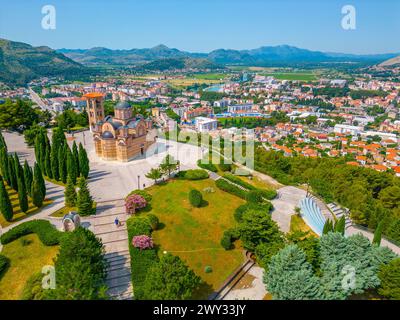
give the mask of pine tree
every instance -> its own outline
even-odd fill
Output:
[[[86,179],[88,178],[90,169],[89,165],[89,161],[86,150],[83,147],[81,143],[79,145],[79,165],[81,176],[82,176]]]
[[[4,184],[3,178],[0,175],[0,209],[3,216],[6,221],[12,221],[13,215],[13,209],[8,193]]]
[[[67,175],[70,176],[74,184],[76,184],[77,180],[77,175],[75,159],[70,149],[68,147],[67,149]]]
[[[68,176],[64,194],[65,196],[65,206],[70,207],[76,207],[77,195],[75,187],[75,186],[70,176]]]
[[[77,177],[81,176],[80,175],[80,170],[79,159],[79,155],[78,148],[75,141],[74,140],[72,148],[72,152],[74,159],[76,167]]]
[[[66,154],[66,150],[68,147],[66,143],[65,145],[61,146],[58,151],[58,159],[59,173],[59,177],[61,181],[65,184],[67,181],[67,173]]]
[[[32,170],[27,161],[28,160],[25,160],[23,169],[24,175],[25,187],[29,195],[31,195],[31,191],[33,176]]]
[[[374,235],[372,243],[378,245],[376,246],[380,246],[382,236],[383,226],[383,221],[381,221],[378,225],[374,233]]]
[[[79,190],[77,196],[77,208],[78,213],[82,216],[87,216],[92,214],[93,212],[93,201],[89,191],[86,179],[82,177],[82,178],[79,179]]]
[[[28,204],[27,192],[24,183],[21,176],[18,180],[18,194],[19,204],[21,211],[25,213],[27,212],[29,207]]]

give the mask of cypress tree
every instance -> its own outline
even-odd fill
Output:
[[[53,178],[51,163],[51,155],[50,157],[51,151],[51,147],[47,147],[46,149],[45,160],[45,175],[51,179]]]
[[[33,182],[35,182],[36,181],[40,189],[42,197],[42,202],[44,199],[46,194],[46,190],[45,181],[43,177],[43,174],[40,167],[37,163],[35,163],[34,168]]]
[[[383,226],[383,221],[381,221],[378,225],[374,233],[374,235],[372,243],[378,245],[376,246],[380,246],[382,236]]]
[[[6,221],[12,221],[13,215],[13,209],[8,193],[4,184],[3,178],[0,175],[0,209],[3,216]]]
[[[68,176],[64,194],[65,196],[65,206],[70,207],[74,207],[76,206],[77,196],[76,190],[72,180],[70,176]]]
[[[59,181],[59,165],[58,154],[59,146],[58,148],[53,144],[51,149],[50,156],[50,161],[52,177],[54,179],[57,181]]]
[[[345,232],[345,216],[343,215],[336,223],[334,229],[335,232],[338,232],[342,234],[343,236]]]
[[[21,211],[25,213],[27,212],[29,207],[28,205],[28,201],[27,194],[24,182],[22,177],[21,176],[18,180],[18,194],[19,204]]]
[[[8,181],[8,157],[6,147],[0,147],[0,167],[1,173],[5,180]]]
[[[323,228],[323,234],[327,234],[328,232],[332,232],[333,230],[333,225],[331,221],[332,220],[326,220],[326,221]]]
[[[74,184],[76,184],[77,180],[77,173],[75,159],[70,149],[68,147],[67,149],[67,175],[70,176]]]
[[[74,159],[76,167],[77,177],[81,176],[80,175],[80,170],[79,159],[79,155],[78,148],[75,141],[74,140],[72,148],[72,152]]]
[[[43,199],[44,199],[40,184],[40,183],[35,176],[32,185],[32,192],[31,190],[32,197],[32,201],[35,206],[39,208],[42,207],[43,203]]]
[[[79,180],[79,190],[77,196],[77,208],[78,213],[82,216],[87,216],[92,214],[93,212],[93,201],[88,188],[87,182],[85,178],[81,177]]]
[[[21,179],[24,184],[24,180],[23,169],[20,163],[18,155],[15,152],[14,154],[14,162],[15,170],[17,181]]]
[[[5,148],[7,151],[7,145],[1,131],[0,132],[0,148]]]
[[[14,159],[13,157],[9,156],[8,159],[8,164],[10,179],[10,185],[13,190],[18,191],[17,179],[15,170]]]
[[[88,178],[90,169],[89,166],[89,162],[86,150],[83,147],[81,143],[79,145],[79,165],[81,176],[82,176],[86,179]]]
[[[4,159],[7,175],[5,178],[7,182],[8,185],[11,186],[12,174],[12,172],[10,168],[9,156],[7,155],[5,155],[5,161]]]
[[[24,175],[25,187],[29,195],[31,195],[31,191],[33,176],[32,170],[27,161],[28,160],[25,160],[23,168]]]
[[[59,148],[58,153],[58,158],[59,176],[60,180],[65,184],[67,180],[67,173],[66,154],[66,148],[68,148],[68,146],[66,144]]]

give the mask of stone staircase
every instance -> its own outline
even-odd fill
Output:
[[[352,222],[349,216],[349,210],[347,209],[342,208],[341,206],[335,203],[328,203],[327,206],[335,216],[338,220],[339,219],[343,216],[345,216],[345,227],[346,229],[352,226]]]
[[[111,298],[119,300],[133,299],[133,289],[131,281],[131,276],[130,257],[128,245],[128,237],[126,225],[127,216],[125,212],[124,204],[124,200],[115,200],[106,202],[98,203],[96,215],[93,218],[93,231],[102,241],[106,251],[105,258],[108,264],[106,283],[108,287],[108,293]],[[120,220],[121,226],[117,227],[114,222],[116,216]]]

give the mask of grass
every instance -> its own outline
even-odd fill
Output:
[[[226,252],[220,245],[220,240],[224,231],[236,225],[233,216],[234,210],[245,201],[218,189],[213,180],[207,179],[198,181],[178,180],[173,180],[163,185],[155,185],[146,190],[154,197],[151,203],[152,210],[148,212],[155,214],[160,220],[162,227],[153,233],[154,242],[160,246],[159,254],[167,251],[178,256],[203,279],[205,283],[197,294],[196,298],[205,298],[222,284],[225,280],[243,261],[243,256],[240,247]],[[199,208],[193,208],[190,204],[188,198],[188,192],[194,188],[202,192],[206,204]],[[211,187],[216,191],[212,193],[204,193],[203,188]],[[207,274],[204,267],[211,266],[212,272]]]
[[[0,223],[1,227],[6,227],[13,224],[14,223],[37,213],[44,207],[52,203],[54,201],[50,199],[47,199],[44,200],[42,208],[38,208],[34,206],[30,198],[28,196],[28,206],[29,204],[28,210],[26,213],[22,212],[19,206],[18,193],[10,187],[6,185],[6,189],[9,195],[9,197],[13,207],[13,211],[14,215],[13,216],[12,221],[6,221],[3,216],[4,215],[0,214]]]
[[[313,236],[318,238],[319,237],[304,221],[299,214],[295,214],[291,216],[290,229],[290,233],[292,233],[296,231],[307,232],[309,232],[307,236],[308,237]]]
[[[226,78],[227,76],[226,74],[220,73],[207,73],[203,74],[195,74],[191,76],[196,79],[209,80],[218,80],[218,81],[222,79],[222,80]]]
[[[35,273],[40,272],[45,265],[53,265],[53,261],[58,251],[58,246],[54,246],[50,247],[43,245],[36,234],[30,234],[3,246],[2,254],[10,259],[10,265],[0,280],[0,300],[15,300],[20,299],[24,286],[29,277]],[[24,245],[22,242],[27,242],[30,244]]]
[[[177,87],[183,87],[190,86],[196,84],[214,84],[222,82],[218,79],[219,80],[213,79],[204,79],[192,77],[187,77],[185,78],[167,79],[162,81]]]

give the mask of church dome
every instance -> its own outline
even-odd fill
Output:
[[[128,102],[124,101],[121,102],[120,101],[117,105],[116,103],[115,109],[127,109],[131,108],[130,104]]]
[[[109,131],[104,131],[102,134],[102,138],[108,139],[112,139],[114,138],[113,134]]]

